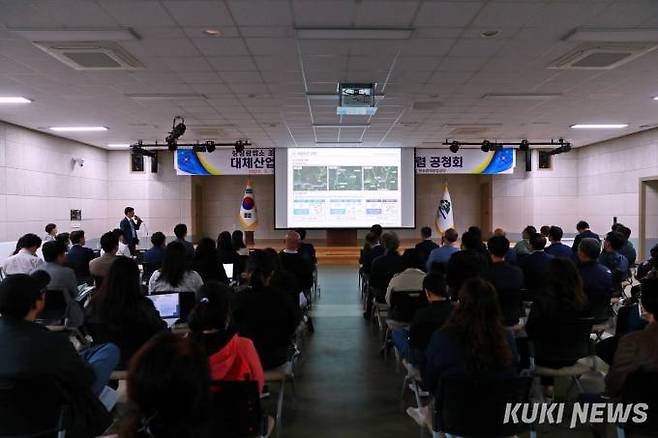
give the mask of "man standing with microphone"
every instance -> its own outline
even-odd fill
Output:
[[[137,235],[137,231],[142,223],[141,218],[136,215],[133,207],[126,207],[124,211],[125,217],[121,221],[119,226],[123,233],[125,244],[129,247],[131,254],[135,255],[136,251],[136,246],[140,243]]]

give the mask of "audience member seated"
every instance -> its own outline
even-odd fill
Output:
[[[438,246],[432,239],[432,229],[427,226],[422,227],[420,232],[421,238],[421,242],[417,243],[415,247],[420,253],[422,257],[424,265],[426,263],[430,254],[434,249],[438,248]]]
[[[43,242],[45,242],[54,241],[58,233],[57,226],[57,225],[53,223],[50,223],[45,226],[45,231],[46,233],[44,237]]]
[[[160,268],[164,258],[166,238],[164,233],[157,231],[151,237],[152,247],[144,253],[143,263],[145,272],[147,270],[147,266],[151,273]]]
[[[637,279],[642,279],[646,277],[652,270],[658,270],[658,243],[651,248],[650,253],[650,258],[645,261],[638,267],[636,275]]]
[[[505,261],[505,256],[508,252],[510,248],[510,242],[505,236],[492,236],[488,242],[488,249],[491,255],[492,263],[489,272],[484,276],[496,289],[500,303],[501,310],[504,320],[505,326],[513,326],[517,324],[521,315],[522,305],[520,293],[524,286],[524,280],[523,273],[521,269]]]
[[[84,315],[81,307],[76,300],[78,293],[77,282],[75,274],[73,270],[65,266],[66,256],[66,248],[64,244],[53,240],[45,243],[42,248],[43,257],[46,263],[37,270],[45,271],[51,279],[47,285],[47,290],[58,290],[62,292],[67,303],[66,320],[67,318],[67,327],[80,327],[84,321]]]
[[[459,237],[457,232],[454,228],[449,228],[444,233],[442,237],[442,242],[441,246],[436,248],[431,251],[427,259],[425,268],[428,273],[433,271],[444,272],[446,271],[446,267],[452,255],[460,250],[457,248],[456,243]]]
[[[368,276],[370,273],[372,262],[378,257],[383,255],[385,251],[383,246],[381,244],[378,236],[373,232],[369,232],[366,236],[366,242],[361,252],[360,263],[362,266],[362,271],[364,275]]]
[[[117,228],[112,231],[116,236],[118,240],[118,247],[115,255],[121,257],[125,257],[132,258],[133,256],[129,246],[126,242],[124,231],[119,228]],[[101,256],[105,252],[101,251]]]
[[[201,239],[198,243],[195,253],[192,266],[194,271],[200,275],[204,283],[210,281],[219,281],[228,284],[228,280],[224,268],[219,262],[216,248],[214,240],[206,237]]]
[[[612,231],[616,231],[620,233],[624,238],[624,243],[623,247],[619,250],[620,254],[626,257],[629,263],[629,266],[633,266],[636,262],[637,257],[637,253],[630,239],[631,233],[632,233],[631,229],[620,223],[616,223],[612,228]]]
[[[436,391],[439,380],[444,376],[475,375],[493,377],[509,377],[516,376],[518,359],[514,337],[512,333],[504,328],[496,291],[491,284],[479,278],[466,280],[459,292],[459,303],[443,326],[432,334],[427,350],[425,366],[422,370],[422,381],[425,388],[432,393]]]
[[[212,420],[213,415],[210,388],[211,381],[207,357],[199,345],[192,340],[168,333],[164,333],[149,341],[135,356],[128,373],[127,394],[133,408],[121,426],[119,438],[211,438],[223,435],[213,431]]]
[[[621,283],[630,276],[629,263],[625,256],[619,253],[624,244],[624,238],[622,234],[618,232],[612,231],[607,234],[603,246],[603,251],[599,257],[599,262],[610,270],[612,274],[613,284],[619,294],[621,293]]]
[[[547,225],[544,225],[540,227],[540,234],[546,238],[547,239],[549,239],[550,229],[551,227]]]
[[[317,264],[316,250],[313,244],[305,241],[306,237],[306,230],[303,228],[299,228],[295,230],[299,235],[300,239],[298,250],[301,256],[313,270]]]
[[[233,381],[252,380],[257,381],[261,392],[264,387],[264,375],[262,366],[257,352],[252,341],[247,338],[239,336],[231,324],[229,297],[231,292],[226,285],[214,281],[203,286],[199,292],[200,300],[189,316],[188,322],[192,338],[202,345],[209,359],[211,378],[215,381]]]
[[[176,237],[176,241],[183,245],[184,249],[184,256],[186,263],[191,264],[192,260],[194,256],[194,247],[192,243],[186,240],[186,238],[188,231],[186,224],[177,224],[174,228],[174,233]]]
[[[556,226],[551,226],[548,232],[548,238],[551,244],[545,248],[545,252],[550,255],[554,257],[571,258],[573,257],[573,253],[570,247],[562,243],[561,240],[563,236],[563,231],[560,227]]]
[[[310,290],[313,284],[313,272],[312,268],[303,257],[298,250],[299,246],[300,236],[296,231],[289,231],[286,236],[285,241],[285,248],[279,254],[279,260],[283,269],[294,276],[296,284],[295,292],[297,293]]]
[[[21,237],[18,241],[13,255],[4,260],[0,266],[5,275],[22,274],[29,274],[43,266],[44,262],[36,254],[42,242],[40,238],[34,234],[30,233]]]
[[[453,309],[443,275],[439,273],[431,273],[424,276],[422,287],[430,305],[417,310],[411,323],[409,329],[397,329],[392,331],[392,340],[401,356],[420,369],[423,369],[426,348],[434,331],[442,327],[444,323],[449,317]]]
[[[276,257],[270,252],[258,250],[250,254],[247,264],[247,275],[249,279],[249,287],[237,295],[233,316],[239,334],[252,340],[258,353],[264,369],[272,369],[284,364],[289,360],[292,337],[301,319],[298,303],[292,301],[287,293],[271,287],[270,282],[274,273]]]
[[[546,283],[546,274],[549,261],[555,257],[548,254],[543,250],[546,244],[546,238],[539,233],[535,233],[529,238],[531,253],[519,261],[519,265],[523,271],[526,289],[529,291],[530,297],[534,297],[537,293],[543,289]]]
[[[64,232],[57,234],[55,240],[60,241],[65,244],[67,248],[67,252],[71,249],[70,233]]]
[[[121,368],[125,367],[132,356],[139,348],[155,334],[162,330],[166,329],[166,324],[161,318],[152,301],[143,295],[140,284],[140,274],[137,264],[132,258],[118,257],[112,264],[108,275],[104,280],[101,288],[93,294],[89,304],[85,309],[86,318],[85,325],[91,334],[95,344],[111,342],[118,346],[121,352]]]
[[[398,252],[399,244],[399,239],[396,233],[392,232],[387,232],[382,235],[382,244],[384,248],[384,254],[378,257],[372,261],[369,278],[369,288],[364,318],[370,319],[372,311],[372,301],[374,297],[380,303],[385,303],[385,295],[390,281],[395,274],[402,271],[402,258]]]
[[[490,261],[488,256],[486,257],[477,249],[480,241],[477,236],[467,231],[462,236],[462,250],[456,252],[451,256],[446,269],[446,279],[452,299],[456,300],[459,291],[464,282],[470,278],[483,276],[488,270]]]
[[[231,235],[231,239],[233,248],[237,251],[240,256],[249,256],[249,250],[246,246],[244,239],[244,233],[240,230],[234,230]]]
[[[580,318],[588,316],[588,305],[587,298],[583,290],[583,284],[577,269],[571,260],[562,258],[553,258],[548,262],[547,271],[546,287],[542,294],[537,295],[532,305],[525,327],[527,334],[531,341],[542,346],[541,351],[558,351],[564,339],[555,336],[554,327],[567,325],[574,322]],[[551,357],[535,355],[535,365],[551,368],[560,368],[573,365],[576,361],[568,362],[556,360]],[[552,384],[552,378],[542,378],[542,383],[547,386]]]
[[[535,234],[537,234],[536,228],[531,225],[527,225],[522,232],[522,239],[515,244],[514,249],[516,256],[519,261],[523,258],[531,253],[530,242],[530,237]]]
[[[0,375],[4,378],[24,379],[50,377],[56,381],[71,401],[74,423],[66,435],[73,436],[96,436],[102,433],[111,422],[111,418],[98,399],[119,359],[119,353],[117,347],[111,344],[100,345],[78,353],[65,334],[51,331],[33,322],[45,306],[43,291],[49,280],[47,272],[39,271],[32,275],[18,274],[6,278],[0,285],[0,368]],[[85,422],[86,418],[94,421]],[[38,397],[39,393],[31,396]]]
[[[486,246],[483,241],[482,231],[479,227],[475,226],[470,226],[467,231],[477,239],[477,243],[475,249],[483,255],[487,259],[489,259],[489,254]]]
[[[579,221],[576,226],[577,232],[578,233],[574,239],[572,246],[572,251],[575,257],[577,253],[579,245],[581,240],[585,238],[593,238],[600,242],[600,238],[599,235],[591,231],[589,224],[585,221]]]
[[[119,237],[113,232],[107,232],[101,236],[100,243],[103,254],[99,257],[92,260],[89,264],[89,270],[92,277],[96,280],[100,281],[108,276],[111,265],[117,258],[116,254],[119,247]]]
[[[186,248],[178,241],[174,241],[167,245],[163,262],[162,267],[154,272],[149,281],[148,289],[150,294],[161,292],[187,292],[185,291],[197,292],[203,284],[203,279],[197,272],[189,268],[186,259]]]
[[[401,272],[395,274],[390,281],[386,290],[385,299],[386,303],[390,305],[392,291],[419,291],[423,290],[423,283],[426,273],[423,271],[424,263],[422,251],[417,248],[409,248],[403,253],[402,258]]]
[[[233,264],[234,270],[234,274],[241,274],[244,269],[242,265],[241,259],[239,254],[233,247],[231,236],[231,233],[227,231],[222,231],[219,235],[217,241],[217,249],[219,262],[222,264]]]
[[[614,356],[614,360],[606,377],[606,392],[613,397],[619,395],[628,376],[636,372],[658,372],[658,324],[656,320],[658,316],[658,278],[643,279],[641,302],[642,316],[648,323],[645,329],[627,334],[620,339]]]
[[[585,238],[581,240],[577,253],[579,262],[578,266],[578,270],[583,283],[583,288],[592,312],[592,316],[599,317],[607,314],[613,290],[612,274],[610,270],[605,266],[598,262],[600,251],[600,242],[592,238]]]
[[[515,248],[510,247],[505,256],[504,260],[509,263],[513,265],[517,265],[518,259],[517,255],[514,249]],[[496,228],[493,233],[494,236],[498,236],[507,237],[506,235],[506,231],[502,228]]]
[[[91,276],[89,269],[89,262],[95,258],[94,252],[92,249],[85,247],[86,242],[85,238],[85,234],[83,230],[74,230],[70,235],[72,245],[67,254],[67,265],[73,269],[79,282],[89,281]]]

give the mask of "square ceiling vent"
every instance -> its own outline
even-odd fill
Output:
[[[596,70],[607,70],[612,69],[631,61],[655,49],[658,45],[654,42],[641,42],[633,43],[629,42],[627,43],[603,43],[585,44],[578,47],[550,64],[547,68],[552,69],[573,69]]]
[[[34,44],[42,50],[72,68],[76,70],[98,71],[99,70],[137,70],[145,67],[134,57],[117,44],[109,42],[36,42]]]

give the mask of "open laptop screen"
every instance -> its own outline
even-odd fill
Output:
[[[165,319],[172,318],[180,318],[180,312],[179,293],[169,293],[171,294],[149,295],[148,297],[154,304],[156,308],[160,314],[161,318]]]

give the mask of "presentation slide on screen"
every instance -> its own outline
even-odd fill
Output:
[[[385,227],[407,228],[415,226],[414,197],[415,176],[414,161],[414,149],[384,148],[291,148],[277,149],[275,161],[275,180],[276,200],[275,211],[277,228],[303,227],[308,228],[366,228],[377,222]]]

